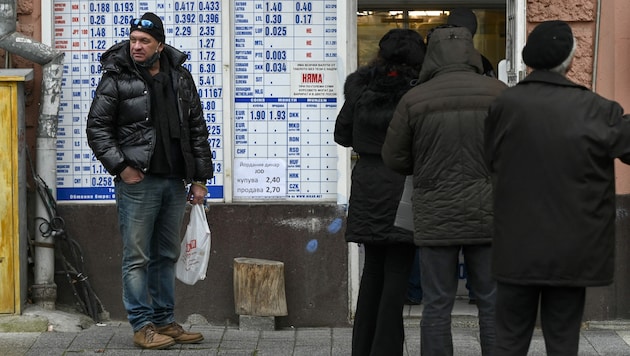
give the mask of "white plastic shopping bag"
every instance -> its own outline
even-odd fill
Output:
[[[397,211],[394,223],[394,226],[402,228],[410,231],[414,231],[413,210],[412,204],[413,190],[413,176],[409,174],[406,178],[403,192]]]
[[[199,280],[205,280],[209,257],[211,244],[211,235],[206,216],[203,204],[194,204],[190,214],[190,220],[184,238],[181,243],[181,250],[179,258],[176,264],[176,278],[186,284],[193,285]]]

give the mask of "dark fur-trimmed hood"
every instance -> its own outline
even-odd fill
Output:
[[[352,109],[351,113],[347,110],[348,115],[352,115],[352,146],[356,152],[367,154],[375,154],[380,155],[381,146],[384,140],[385,134],[393,113],[399,100],[415,83],[415,72],[404,72],[392,70],[385,72],[374,67],[363,67],[348,77],[344,86],[344,92],[347,104]]]

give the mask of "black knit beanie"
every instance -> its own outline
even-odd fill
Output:
[[[131,21],[131,26],[130,33],[134,31],[141,31],[146,33],[150,35],[156,39],[159,43],[164,43],[165,39],[165,35],[163,23],[161,19],[155,14],[151,12],[147,12],[139,19],[135,19]],[[148,20],[153,25],[143,26],[140,20]]]
[[[422,37],[418,32],[408,29],[392,29],[385,34],[381,39],[379,43],[379,56],[386,61],[404,64],[413,65],[422,64],[425,56],[426,47]]]
[[[468,29],[474,37],[477,30],[478,24],[476,16],[473,11],[467,8],[456,8],[451,10],[447,20],[447,24],[459,27],[464,27]]]
[[[573,48],[574,40],[571,28],[565,21],[553,20],[541,23],[532,30],[527,39],[527,42],[522,52],[522,57],[525,64],[534,69],[551,69],[556,67],[563,63],[570,55]]]

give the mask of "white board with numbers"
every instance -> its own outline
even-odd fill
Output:
[[[53,44],[56,49],[65,53],[57,148],[57,200],[62,201],[114,201],[113,178],[94,157],[87,143],[85,132],[87,116],[93,95],[101,77],[99,60],[102,53],[114,44],[128,38],[130,20],[150,11],[161,17],[164,23],[167,43],[188,55],[185,65],[195,79],[207,122],[216,176],[208,182],[209,200],[225,200],[226,185],[230,185],[228,200],[255,201],[264,200],[313,201],[335,201],[337,186],[337,147],[332,138],[337,110],[337,0],[295,1],[71,1],[53,0]]]

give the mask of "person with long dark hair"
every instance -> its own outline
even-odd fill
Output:
[[[381,156],[381,149],[388,126],[399,99],[415,84],[424,59],[425,47],[422,36],[414,30],[394,29],[385,34],[380,40],[378,54],[373,61],[348,76],[344,86],[345,102],[337,118],[334,135],[336,143],[351,148],[360,156],[352,172],[352,181],[345,238],[349,242],[364,244],[365,258],[354,321],[352,344],[352,355],[403,355],[404,332],[402,315],[408,278],[415,255],[412,232],[393,226],[397,209],[403,191],[405,176],[391,170],[384,165]]]

